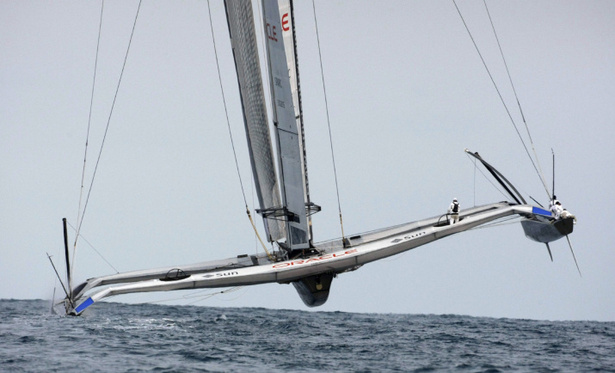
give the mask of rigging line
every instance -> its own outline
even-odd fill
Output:
[[[508,200],[509,196],[508,196],[495,184],[494,183],[491,178],[487,177],[483,171],[483,170],[478,167],[477,167],[476,162],[474,162],[475,172],[475,174],[477,169],[489,183],[501,194]],[[468,157],[469,158],[470,156],[466,154]],[[474,160],[476,160],[475,157]],[[469,160],[472,161],[472,159]]]
[[[106,262],[116,273],[120,273],[119,272],[102,254],[82,235],[78,235],[78,239],[79,238],[86,242],[90,247],[93,250],[100,256],[102,260]],[[76,232],[77,230],[67,221],[68,226],[69,226]],[[74,264],[73,267],[74,269]]]
[[[345,238],[343,226],[343,222],[341,205],[339,192],[339,188],[335,158],[334,151],[331,128],[330,118],[328,105],[328,101],[326,92],[326,88],[321,48],[318,25],[315,4],[314,0],[312,0],[316,35],[318,48],[321,76],[325,105],[325,109],[327,121],[329,140],[333,166],[337,200],[338,206],[339,216],[342,239]]]
[[[186,303],[186,305],[190,305],[212,298],[217,295],[228,294],[236,292],[242,290],[245,286],[238,286],[223,290],[212,293],[201,295],[200,296],[196,295],[195,296],[189,295],[184,295],[184,299],[188,300],[191,299],[195,299]],[[233,301],[237,299],[243,295],[243,293],[229,300]],[[223,298],[219,300],[224,300]]]
[[[492,228],[501,226],[508,225],[518,224],[519,222],[514,220],[516,220],[520,219],[519,217],[515,216],[514,216],[501,221],[493,222],[489,223],[469,229],[468,231],[473,230],[477,230],[481,229]]]
[[[237,287],[232,287],[217,291],[212,292],[212,289],[210,288],[203,289],[199,291],[192,291],[188,294],[182,296],[182,299],[188,299],[197,298],[205,296],[211,296],[219,294],[226,294],[241,290],[246,286],[235,286]]]
[[[480,51],[458,6],[455,0],[452,1],[473,44],[477,52],[496,91],[515,130],[525,150],[528,157],[540,179],[540,173],[523,139],[521,134],[518,129],[507,105],[482,55]]]
[[[216,63],[217,71],[222,98],[224,108],[228,131],[234,158],[237,173],[246,210],[246,213],[257,237],[270,260],[273,261],[275,260],[266,247],[259,234],[250,212],[240,171],[234,142],[233,138],[225,95],[222,82],[219,60],[218,56],[211,12],[210,1],[207,0],[210,28]]]
[[[222,82],[221,74],[218,55],[217,50],[215,37],[213,28],[213,24],[210,5],[210,0],[207,1],[208,7],[209,20],[214,52],[216,63],[217,71],[223,104],[231,146],[232,148],[237,174],[239,181],[244,202],[245,205],[248,206],[244,186],[240,172],[234,141],[230,124],[230,121],[228,113],[228,109],[226,101],[225,94]]]
[[[208,299],[216,295],[223,294],[231,293],[239,290],[243,288],[243,285],[238,287],[234,287],[223,290],[205,294],[198,294],[203,292],[198,292],[195,294],[178,297],[161,299],[138,303],[135,305],[154,304],[162,303],[180,300],[191,300],[191,301],[183,305],[188,305],[196,303],[200,301]],[[209,288],[204,290],[210,290]],[[192,299],[197,299],[193,301]]]
[[[102,0],[101,3],[100,19],[99,24],[98,37],[96,49],[92,87],[89,112],[84,155],[80,191],[78,208],[77,221],[79,221],[81,214],[81,209],[84,186],[85,173],[86,167],[86,162],[88,150],[89,137],[90,131],[94,97],[96,82],[98,60],[101,35],[104,9],[104,0]],[[78,236],[76,236],[74,241],[72,262],[71,273],[74,268],[74,266]]]
[[[525,126],[526,130],[537,164],[539,172],[539,176],[544,186],[548,196],[550,197],[550,195],[546,184],[546,180],[536,150],[522,107],[508,67],[503,50],[487,5],[486,0],[483,0],[484,5],[496,40],[509,81],[523,122]]]
[[[105,142],[108,132],[114,108],[120,88],[128,57],[130,48],[136,27],[138,17],[142,1],[140,0],[138,5],[129,41],[125,55],[117,86],[115,92],[103,137],[94,169],[92,177],[86,198],[83,211],[80,219],[78,225],[76,236],[79,237],[80,231],[85,215],[97,172]]]
[[[499,192],[507,199],[509,198],[499,187],[499,186],[493,183],[492,178],[488,177],[483,171],[481,168],[477,167],[475,162],[474,165],[481,173],[486,180],[493,185],[495,189]],[[527,195],[531,198],[533,199],[525,189],[519,187],[518,189],[520,189],[519,195],[521,195],[521,192]],[[536,203],[541,204],[536,201]],[[475,157],[474,160],[476,160]]]

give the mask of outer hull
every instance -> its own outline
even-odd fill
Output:
[[[535,241],[543,243],[548,243],[559,239],[571,233],[572,233],[574,225],[574,218],[568,218],[556,220],[551,220],[540,218],[535,218],[522,221],[521,224],[527,237]]]

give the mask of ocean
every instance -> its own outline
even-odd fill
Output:
[[[195,306],[135,305],[101,302],[90,308],[81,318],[50,314],[48,300],[0,300],[0,371],[5,372],[261,372],[314,372],[318,371],[355,372],[385,372],[392,371],[415,372],[449,371],[470,372],[615,372],[615,322],[575,321],[544,321],[443,315],[369,314],[337,312],[315,312],[253,308],[218,308]]]

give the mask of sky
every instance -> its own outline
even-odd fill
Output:
[[[255,201],[232,56],[222,1],[211,0],[211,26],[205,1],[143,1],[117,96],[116,89],[139,2],[106,0],[96,61],[101,3],[76,1],[49,2],[8,0],[0,2],[0,274],[0,299],[49,299],[57,283],[46,253],[62,263],[62,217],[76,228],[88,121],[90,126],[84,188],[87,193],[107,122],[109,127],[83,222],[75,263],[75,281],[115,272],[193,263],[257,252],[256,240],[246,214],[221,93],[223,87],[241,178],[251,210]],[[443,214],[454,196],[464,207],[506,200],[475,168],[463,149],[477,151],[521,190],[546,205],[548,198],[452,1],[316,1],[315,6],[323,68],[321,72],[312,2],[298,2],[295,12],[311,197],[324,210],[313,217],[315,242],[341,237],[327,117],[330,123],[344,232],[348,235]],[[548,186],[552,181],[552,148],[555,153],[555,195],[579,219],[570,238],[583,276],[579,276],[565,238],[552,243],[553,263],[543,245],[526,239],[519,223],[460,233],[336,277],[327,304],[312,311],[463,315],[529,319],[615,321],[615,230],[609,228],[610,194],[615,183],[613,139],[615,135],[615,3],[611,1],[528,1],[487,2]],[[307,310],[291,285],[270,284],[243,288],[204,299],[211,291],[161,293],[110,298],[125,302],[170,300],[170,304]],[[521,133],[527,137],[482,0],[458,0],[459,7]],[[211,29],[214,33],[222,83],[218,79]],[[76,232],[69,228],[71,247]]]

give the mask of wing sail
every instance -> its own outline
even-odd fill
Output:
[[[291,249],[304,249],[309,248],[309,242],[308,223],[306,209],[306,185],[301,136],[296,65],[294,61],[295,56],[291,25],[290,5],[288,1],[264,0],[263,5],[265,21],[265,29],[269,72],[271,83],[273,106],[272,113],[276,136],[281,178],[281,186],[283,203],[285,207],[288,234],[287,243]]]
[[[256,39],[251,1],[227,0],[225,2],[234,58],[239,84],[245,125],[253,174],[261,210],[269,210],[281,208],[281,201],[275,166],[272,144],[268,123],[267,113]],[[272,242],[285,238],[285,229],[281,221],[274,219],[270,219],[265,216],[264,223],[268,238]]]

